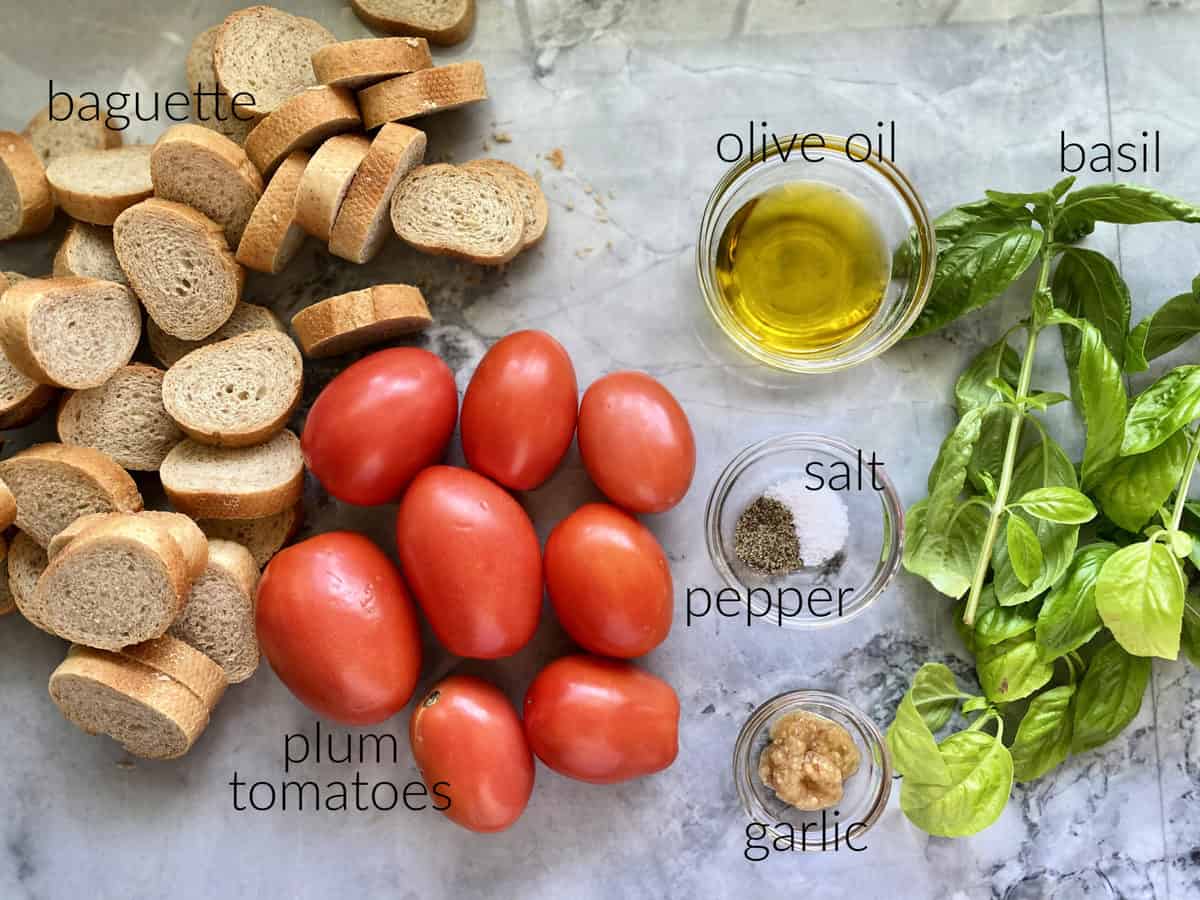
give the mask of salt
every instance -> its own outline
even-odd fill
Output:
[[[792,513],[803,564],[807,567],[818,567],[830,561],[844,548],[849,532],[849,523],[846,505],[837,492],[827,489],[811,491],[802,479],[791,479],[774,484],[765,492],[765,496],[779,501],[788,506]]]

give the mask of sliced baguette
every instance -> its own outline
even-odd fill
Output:
[[[193,520],[182,514],[166,511],[148,510],[135,513],[94,513],[82,516],[60,531],[50,540],[46,553],[50,562],[75,539],[94,526],[120,516],[135,515],[138,520],[163,529],[179,548],[186,566],[189,579],[194,580],[202,575],[207,565],[208,553],[208,538]]]
[[[0,344],[11,363],[26,376],[40,383],[74,389],[95,387],[103,384],[131,359],[141,336],[141,310],[136,300],[124,285],[95,279],[70,277],[25,280],[9,288],[0,299]]]
[[[262,330],[284,331],[283,325],[271,310],[262,306],[239,301],[227,321],[211,335],[197,341],[185,341],[168,334],[150,319],[147,324],[147,333],[151,351],[161,364],[169,368],[193,350],[251,331]]]
[[[335,356],[421,330],[432,323],[432,318],[420,290],[408,285],[386,284],[344,294],[323,300],[297,313],[292,320],[292,326],[306,355],[312,358]]]
[[[245,546],[225,540],[212,540],[209,545],[209,559],[205,572],[193,585],[186,609],[171,627],[170,634],[192,646],[220,665],[229,683],[240,683],[253,675],[259,665],[260,655],[255,622],[255,590],[259,575],[255,559]]]
[[[4,482],[0,479],[0,532],[4,531],[14,525],[16,520],[16,499],[12,492]]]
[[[461,42],[470,34],[475,18],[475,0],[350,0],[354,11],[368,25],[386,32],[417,35],[439,45],[451,45]]]
[[[194,92],[193,116],[201,126],[222,134],[241,146],[254,126],[261,120],[262,116],[247,112],[245,108],[245,97],[240,98],[236,109],[232,103],[232,98],[220,86],[213,63],[213,49],[220,24],[204,30],[194,40],[187,57],[185,65],[189,91]]]
[[[479,159],[466,163],[466,167],[489,172],[505,181],[520,198],[525,221],[522,243],[522,250],[528,249],[538,243],[543,237],[548,224],[549,210],[545,196],[538,182],[520,167],[502,160],[492,159]]]
[[[312,66],[318,81],[323,84],[357,90],[386,79],[432,67],[432,60],[427,40],[419,37],[389,37],[345,41],[325,45],[312,53]]]
[[[237,249],[236,257],[239,263],[254,270],[272,274],[282,271],[302,246],[305,235],[295,218],[299,186],[310,157],[306,151],[294,151],[283,163],[275,173],[254,210]]]
[[[196,125],[182,124],[168,129],[155,144],[151,157],[151,172],[156,196],[185,204],[201,212],[223,227],[230,248],[236,246],[263,191],[262,177],[242,148],[229,138]]]
[[[181,683],[127,656],[83,647],[72,647],[67,657],[50,676],[49,694],[67,720],[89,734],[107,734],[133,755],[150,759],[174,759],[186,754],[207,726],[210,712],[195,694]]]
[[[263,445],[241,448],[219,448],[189,440],[183,441],[171,451],[160,470],[163,486],[172,505],[179,511],[194,518],[239,519],[258,519],[286,510],[300,501],[303,487],[303,461],[298,438],[290,431],[284,430]]]
[[[521,250],[524,234],[524,216],[520,199],[507,181],[479,168],[456,167],[445,163],[418,167],[398,187],[392,201],[391,220],[397,235],[416,249],[432,254],[453,256],[483,265],[500,265],[509,261]]]
[[[170,368],[163,381],[162,398],[167,412],[193,440],[216,446],[245,447],[263,443],[282,430],[300,402],[303,385],[303,359],[293,340],[286,334],[273,331],[255,331],[195,350]]]
[[[363,135],[345,134],[332,137],[319,147],[310,160],[301,178],[296,200],[296,222],[304,231],[328,243],[334,222],[361,162],[370,148],[370,141]]]
[[[15,606],[25,619],[40,630],[50,631],[38,616],[34,601],[37,583],[48,565],[47,552],[23,531],[17,531],[9,545],[7,559],[9,589]]]
[[[196,696],[208,710],[214,709],[230,683],[221,665],[190,643],[170,634],[123,648],[119,655],[133,660],[181,684]]]
[[[77,537],[91,527],[116,515],[123,515],[123,513],[105,512],[91,513],[78,517],[52,537],[45,550],[46,558],[51,561],[68,545]]]
[[[308,89],[287,101],[252,130],[245,143],[245,150],[256,167],[266,178],[293,151],[313,148],[330,136],[360,128],[362,122],[353,92],[343,88],[321,86]]]
[[[243,107],[247,112],[263,115],[272,113],[284,105],[288,99],[317,84],[311,61],[312,54],[321,47],[336,41],[336,37],[318,22],[268,6],[259,5],[240,10],[227,17],[219,28],[213,47],[213,64],[220,86],[233,97],[242,92],[253,97],[253,102]]]
[[[75,221],[70,227],[54,258],[53,275],[60,277],[85,277],[114,282],[128,286],[128,281],[118,261],[113,245],[111,229]]]
[[[364,263],[372,259],[382,247],[388,234],[387,223],[390,204],[397,187],[410,171],[422,161],[426,147],[426,135],[419,130],[402,125],[387,124],[378,132],[354,177],[339,210],[330,234],[329,249],[333,254],[356,263]]]
[[[56,388],[40,384],[27,376],[14,366],[4,353],[0,351],[0,430],[18,428],[28,424],[40,416],[59,394]],[[0,272],[0,304],[4,293],[10,285],[26,280],[26,276],[13,272]]]
[[[297,505],[275,514],[261,518],[235,520],[201,519],[196,522],[210,540],[224,540],[241,544],[248,549],[260,569],[293,538],[299,530],[301,522],[301,506]]]
[[[484,70],[480,62],[466,61],[443,66],[421,70],[372,85],[358,92],[358,100],[365,129],[371,130],[386,122],[401,121],[454,109],[488,99]]]
[[[12,593],[8,571],[8,547],[7,540],[0,535],[0,544],[3,548],[3,555],[0,559],[0,618],[16,611],[17,607]]]
[[[101,150],[122,146],[122,137],[120,132],[107,127],[101,115],[85,121],[80,114],[80,107],[84,105],[82,99],[56,93],[53,104],[55,119],[51,119],[49,105],[40,110],[29,122],[24,131],[44,165],[59,157],[86,150]]]
[[[54,218],[54,197],[42,161],[28,139],[14,132],[0,131],[0,241],[37,234],[47,229]]]
[[[201,213],[182,204],[152,197],[121,214],[114,227],[114,246],[122,267],[150,316],[163,331],[186,340],[199,340],[213,333],[227,321],[239,299],[244,281],[244,272],[227,245],[222,227]]]
[[[82,151],[55,158],[45,172],[59,206],[74,219],[98,225],[112,226],[121,213],[153,194],[150,166],[151,147],[142,144],[103,150]]]
[[[119,370],[103,386],[67,394],[58,409],[57,428],[59,439],[65,444],[89,447],[102,451],[125,469],[137,471],[157,471],[169,450],[184,437],[182,432],[164,408],[162,396],[163,370],[136,362]]]
[[[17,502],[16,525],[42,547],[47,546],[52,537],[80,516],[97,512],[133,512],[142,509],[143,503],[136,484],[126,471],[104,454],[94,449],[56,444],[36,445],[0,462],[0,476],[10,489]]]

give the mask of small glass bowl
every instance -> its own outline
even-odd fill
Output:
[[[728,586],[737,591],[749,606],[751,614],[765,623],[796,629],[823,627],[844,622],[862,613],[886,588],[900,567],[904,538],[904,515],[902,502],[882,465],[874,473],[882,489],[872,488],[872,472],[866,466],[872,455],[839,439],[815,433],[791,433],[763,440],[744,449],[728,464],[716,482],[706,508],[706,542],[711,561]],[[773,576],[757,574],[738,559],[734,549],[735,526],[744,509],[773,485],[792,477],[803,477],[809,463],[820,462],[826,475],[832,462],[843,461],[857,474],[860,452],[863,456],[863,489],[837,492],[846,505],[849,530],[840,565],[807,567],[789,575]],[[841,615],[832,613],[837,607],[820,606],[818,615],[811,615],[806,604],[811,590],[823,586],[841,606]],[[780,591],[798,590],[805,599],[805,610],[799,615],[779,615]],[[787,607],[796,606],[794,591],[786,594]]]
[[[761,705],[751,714],[738,735],[733,754],[733,772],[736,789],[744,811],[752,822],[761,824],[772,839],[795,838],[793,848],[819,852],[823,847],[833,850],[836,826],[844,843],[849,825],[860,823],[850,837],[861,845],[862,837],[878,820],[887,806],[893,780],[890,756],[883,735],[871,719],[839,696],[819,690],[796,690],[776,696]],[[861,755],[859,769],[845,781],[843,798],[834,808],[821,811],[800,810],[782,801],[759,777],[759,757],[768,744],[770,727],[783,716],[801,710],[821,716],[842,726],[848,731]],[[778,827],[782,823],[794,828],[794,835],[788,835]],[[801,846],[801,836],[805,837],[805,846]]]
[[[828,373],[852,367],[880,355],[903,337],[922,310],[932,285],[936,256],[934,229],[925,206],[910,181],[893,163],[874,154],[861,163],[848,160],[846,138],[823,134],[822,162],[808,162],[800,152],[802,136],[784,136],[763,156],[761,150],[734,165],[715,186],[702,217],[697,247],[697,272],[706,304],[721,330],[749,355],[773,368],[796,373]],[[895,264],[878,312],[860,332],[838,344],[801,354],[784,354],[762,345],[731,313],[723,299],[715,276],[719,241],[730,219],[749,201],[773,187],[802,180],[822,182],[846,191],[866,206],[892,255],[915,234],[914,251],[902,267]],[[850,141],[856,160],[871,150],[865,144]],[[793,148],[785,163],[779,151],[788,146]]]

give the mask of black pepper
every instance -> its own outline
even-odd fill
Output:
[[[764,496],[758,498],[748,505],[739,517],[734,530],[734,551],[739,560],[756,573],[767,575],[780,575],[793,573],[802,567],[799,544],[792,512],[787,505],[778,500]]]

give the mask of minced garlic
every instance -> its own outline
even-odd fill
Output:
[[[859,769],[860,755],[849,732],[842,726],[822,716],[800,710],[784,716],[772,725],[769,732],[770,741],[759,757],[759,778],[785,803],[802,810],[819,810],[835,806],[842,798],[844,782]]]

